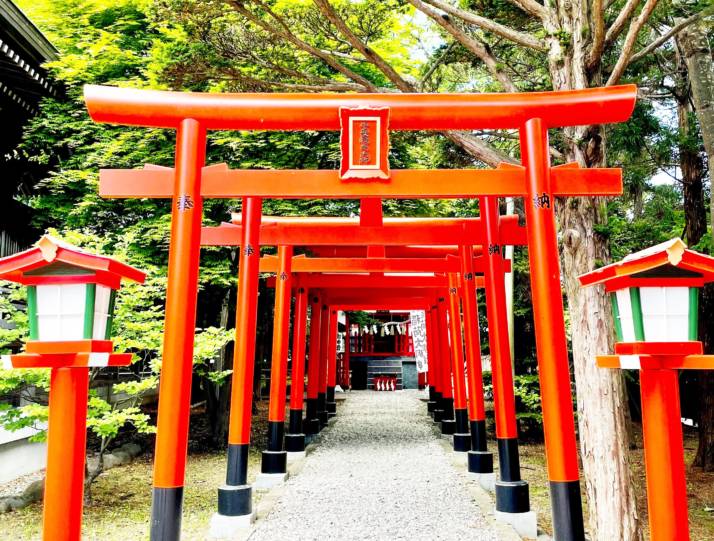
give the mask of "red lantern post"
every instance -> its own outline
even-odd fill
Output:
[[[122,278],[142,283],[146,277],[141,271],[106,257],[93,255],[45,235],[38,243],[37,247],[0,259],[0,278],[27,285],[30,339],[26,344],[25,353],[3,357],[4,368],[51,368],[47,444],[47,459],[43,514],[43,540],[48,541],[79,541],[81,537],[86,447],[86,424],[89,377],[89,369],[112,366],[128,366],[131,362],[131,354],[113,353],[111,337],[114,302]]]

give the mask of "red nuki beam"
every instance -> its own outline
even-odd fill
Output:
[[[275,303],[273,327],[273,343],[271,369],[270,400],[268,422],[284,422],[285,416],[287,369],[291,292],[291,284],[292,280],[291,269],[292,247],[280,246],[278,250],[280,263],[280,268],[275,295]]]
[[[442,258],[448,255],[458,255],[459,251],[458,246],[445,245],[439,246],[429,246],[412,245],[408,246],[385,246],[385,258]],[[362,258],[367,257],[367,247],[363,246],[328,246],[306,245],[305,248],[312,256],[327,258]],[[478,256],[482,254],[481,246],[474,246],[474,256]]]
[[[482,244],[480,219],[443,220],[423,219],[388,221],[383,224],[371,225],[364,225],[351,220],[333,223],[327,222],[323,223],[312,220],[303,221],[295,218],[293,223],[283,221],[261,227],[261,238],[262,245],[329,246],[392,246],[427,245],[432,246],[436,245],[451,246],[454,242]],[[242,225],[238,224],[225,223],[216,227],[204,227],[202,233],[202,244],[214,246],[233,246],[239,243]],[[525,229],[519,226],[517,216],[503,218],[499,226],[502,230],[504,244],[524,245],[526,241]],[[383,257],[383,254],[368,254],[370,257]]]
[[[637,88],[633,85],[627,85],[577,90],[529,93],[429,94],[390,93],[382,94],[311,94],[289,93],[259,94],[243,93],[237,94],[172,92],[87,85],[84,89],[84,97],[91,118],[98,122],[150,127],[175,128],[186,118],[197,119],[209,130],[301,130],[336,131],[341,129],[339,113],[341,108],[390,108],[389,130],[454,130],[487,129],[517,129],[530,118],[541,118],[545,127],[557,127],[620,122],[630,118],[636,100]]]
[[[418,289],[446,289],[448,282],[447,278],[441,275],[431,276],[389,275],[372,275],[360,274],[337,273],[333,274],[307,274],[301,275],[301,285],[313,289],[342,289],[346,291],[358,289],[374,292],[380,289],[402,290],[407,289],[412,289],[414,294],[419,294]],[[267,287],[274,287],[275,277],[267,278]],[[483,287],[483,277],[476,277],[477,287]]]
[[[373,198],[429,199],[436,198],[473,198],[483,195],[522,197],[527,194],[524,169],[518,167],[497,169],[392,170],[388,180],[377,182],[373,180],[342,180],[337,170],[228,170],[221,167],[204,168],[201,192],[203,198],[232,198],[252,197],[290,199],[350,199]],[[100,196],[107,198],[170,198],[173,192],[170,180],[171,171],[151,168],[142,170],[101,170],[100,175]],[[622,178],[620,169],[579,169],[568,167],[553,169],[553,193],[558,196],[573,196],[587,194],[607,196],[619,195],[622,191]]]

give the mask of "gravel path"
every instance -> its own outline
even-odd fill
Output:
[[[418,391],[385,392],[357,391],[351,393],[339,410],[337,422],[323,432],[315,450],[308,456],[300,473],[289,480],[282,495],[266,518],[258,522],[250,541],[285,539],[300,540],[322,540],[336,536],[341,540],[472,540],[479,541],[496,540],[495,533],[485,520],[463,484],[467,481],[457,474],[440,442]]]

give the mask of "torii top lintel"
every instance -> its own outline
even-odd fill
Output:
[[[197,93],[158,91],[88,85],[84,89],[84,96],[91,118],[98,122],[161,128],[177,128],[184,119],[193,119],[209,130],[302,130],[335,131],[340,129],[339,111],[341,107],[360,107],[389,108],[389,130],[519,129],[528,119],[539,118],[548,128],[620,122],[628,119],[633,111],[637,93],[635,85],[552,92],[519,93],[445,94],[312,94],[290,93],[259,94]]]

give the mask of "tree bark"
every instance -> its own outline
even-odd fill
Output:
[[[714,62],[708,38],[706,21],[701,20],[681,31],[677,36],[677,43],[687,67],[688,77],[691,87],[692,100],[701,131],[709,167],[710,186],[714,186],[714,96]],[[699,444],[694,461],[694,465],[708,471],[714,470],[714,374],[708,371],[699,373],[699,389],[701,401],[701,415],[699,421]],[[714,288],[708,286],[703,289],[700,305],[700,338],[704,343],[705,351],[711,352],[714,345],[714,330],[708,316],[714,308]],[[714,212],[714,189],[711,191],[710,210]],[[714,213],[711,212],[712,230],[714,232]]]
[[[609,300],[601,288],[581,288],[577,277],[611,260],[608,239],[596,233],[596,227],[607,224],[605,199],[593,197],[574,197],[557,201],[556,208],[559,229],[562,236],[562,273],[570,319],[572,351],[577,403],[579,439],[585,489],[589,508],[589,529],[592,541],[641,541],[642,535],[629,459],[629,418],[626,412],[627,396],[621,371],[597,368],[595,361],[596,355],[612,351],[614,341],[612,313]],[[587,0],[575,0],[570,8],[561,5],[551,18],[543,21],[545,28],[566,31],[572,37],[569,46],[554,37],[548,38],[549,69],[555,90],[578,89],[602,84],[600,73],[591,69],[599,63],[588,50],[591,42],[588,13],[590,7]],[[602,167],[606,164],[604,132],[601,126],[573,127],[565,130],[567,161],[576,161],[583,167]]]

